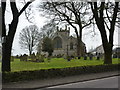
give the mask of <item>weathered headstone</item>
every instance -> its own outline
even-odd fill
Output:
[[[97,56],[97,60],[100,60],[100,53],[98,53]]]
[[[93,59],[93,55],[91,53],[89,56],[90,61],[91,60]]]
[[[87,55],[85,55],[84,58],[84,60],[87,60]]]
[[[97,56],[97,60],[101,59],[99,58],[101,57]]]
[[[78,60],[79,59],[82,57],[78,56]]]
[[[27,57],[29,57],[25,54],[20,56],[20,61],[27,61]]]
[[[71,61],[71,57],[69,56],[67,56],[67,61]]]
[[[22,54],[20,57],[20,61],[24,61],[23,58]]]

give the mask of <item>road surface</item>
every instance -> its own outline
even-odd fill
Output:
[[[46,89],[57,88],[118,88],[118,78],[120,78],[120,76],[115,76],[113,77],[105,78],[93,80],[81,82],[68,84],[56,86],[46,88]],[[38,89],[36,90],[40,90],[42,89]]]

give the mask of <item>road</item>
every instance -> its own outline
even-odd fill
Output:
[[[93,80],[81,82],[68,84],[56,86],[46,88],[46,89],[57,88],[118,88],[118,78],[120,78],[120,76],[115,76],[113,77],[105,78]],[[38,90],[39,90],[39,89],[38,88]]]

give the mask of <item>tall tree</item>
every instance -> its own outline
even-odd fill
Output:
[[[1,1],[2,15],[2,41],[3,39],[2,47],[2,69],[3,73],[5,71],[10,71],[11,70],[10,65],[10,59],[11,55],[12,45],[16,31],[17,26],[19,21],[19,17],[23,12],[29,5],[30,4],[35,0],[32,0],[26,3],[23,8],[19,11],[18,11],[15,0],[10,0],[10,5],[13,17],[13,18],[10,24],[9,25],[9,30],[7,35],[6,31],[5,22],[5,18],[6,4],[6,0],[4,0],[2,3],[2,0]]]
[[[49,56],[51,56],[53,51],[53,45],[52,41],[49,37],[45,37],[44,39],[43,37],[42,47],[42,51],[48,52]]]
[[[84,28],[89,25],[91,24],[92,17],[90,16],[93,16],[89,14],[89,6],[86,2],[56,2],[51,1],[47,2],[43,3],[43,4],[42,8],[48,13],[52,16],[50,17],[57,18],[54,20],[59,20],[61,22],[66,22],[71,26],[74,28],[77,38],[77,53],[78,57],[80,57],[82,52],[82,32],[83,28]],[[87,17],[89,19],[86,19],[86,14],[87,15],[88,15],[88,13],[90,17]]]
[[[57,24],[53,21],[55,20],[50,20],[50,22],[49,22],[42,27],[41,30],[41,35],[44,37],[49,37],[49,38],[55,33],[56,29],[55,29]]]
[[[117,18],[118,19],[117,15],[120,4],[119,6],[119,2],[115,2],[114,4],[112,3],[107,3],[107,4],[104,2],[98,2],[100,3],[96,2],[90,2],[91,7],[96,23],[101,35],[102,41],[103,46],[105,54],[104,52],[104,64],[111,64],[112,62],[112,53],[113,43],[113,39],[115,28]],[[106,27],[108,30],[109,34],[109,38],[107,38]],[[108,14],[108,13],[111,8],[112,6],[112,12]],[[108,23],[106,23],[106,19],[107,19]]]
[[[20,35],[19,42],[22,48],[30,50],[29,51],[29,55],[31,55],[36,46],[37,46],[40,39],[40,33],[38,31],[38,27],[35,25],[30,25],[29,27],[25,27],[21,32]]]

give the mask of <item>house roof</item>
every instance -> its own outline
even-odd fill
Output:
[[[118,48],[113,49],[113,52],[120,52],[120,47],[116,47]]]
[[[94,49],[89,51],[90,52],[96,52],[97,49],[103,46],[101,45],[99,46]]]

